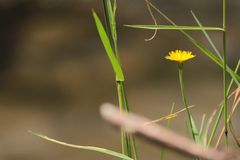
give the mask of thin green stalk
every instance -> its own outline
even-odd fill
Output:
[[[111,23],[112,19],[111,21],[113,15],[112,14],[112,6],[111,1],[107,0],[103,0],[102,2],[103,2],[104,17],[105,19],[106,31],[108,35],[109,39],[112,45],[113,43],[112,32],[113,32],[111,28],[113,27],[111,27]]]
[[[208,146],[210,146],[216,133],[217,128],[218,128],[221,117],[223,113],[224,108],[222,104],[216,120],[212,131],[208,142]],[[230,94],[230,92],[232,88],[234,80],[232,78],[231,81],[229,84],[227,91],[227,98]],[[240,65],[240,59],[239,59],[235,69],[235,73],[237,73],[239,69]]]
[[[184,92],[184,88],[183,73],[183,63],[178,63],[179,78],[181,93],[183,102],[187,112],[189,124],[190,124],[192,136],[194,141],[196,142],[195,135],[193,130],[193,126],[190,112],[188,106],[186,97]]]
[[[117,90],[118,96],[119,110],[122,111],[123,111],[123,102],[122,104],[123,100],[122,91],[121,82],[117,82]],[[121,130],[121,143],[122,153],[126,155],[127,153],[127,143],[126,134],[122,128]]]
[[[129,109],[129,104],[128,100],[127,93],[126,89],[125,84],[126,83],[122,82],[122,90],[124,98],[125,107],[126,111],[128,111],[129,113],[130,107]]]
[[[108,36],[110,40],[111,46],[113,48],[116,59],[121,69],[120,59],[118,49],[117,39],[116,22],[116,17],[117,1],[115,0],[113,2],[113,4],[111,0],[103,0],[103,5],[105,17],[107,32],[108,30]],[[126,97],[123,88],[124,84],[123,80],[119,81],[118,78],[119,77],[116,77],[117,89],[118,95],[119,107],[120,111],[124,110],[129,111],[129,109],[126,109],[126,106],[128,107],[128,104],[126,105]],[[131,141],[131,136],[128,134],[123,131],[125,130],[121,130],[121,136],[122,150],[123,154],[127,155],[130,157],[132,157]]]
[[[132,157],[132,151],[130,138],[130,134],[128,133],[126,133],[126,141],[127,151],[127,155],[130,157]]]
[[[223,30],[224,28],[223,33],[223,88],[224,92],[223,90],[224,96],[224,117],[225,133],[225,137],[226,147],[228,147],[228,127],[227,123],[228,115],[228,108],[227,103],[228,105],[227,90],[227,80],[226,76],[227,70],[226,72],[227,68],[227,63],[226,46],[226,0],[223,0]]]
[[[133,156],[134,160],[139,160],[139,154],[138,156],[137,146],[135,141],[135,137],[132,135],[130,135],[130,142],[133,148],[133,154],[134,158]]]
[[[122,128],[121,130],[121,139],[122,149],[122,153],[130,157],[132,157],[131,143],[129,134],[127,134]],[[125,97],[123,91],[123,82],[119,81],[117,81],[117,89],[118,95],[119,107],[120,111],[126,110],[125,104],[123,104],[125,101]]]
[[[129,138],[131,146],[132,146],[134,159],[137,160],[139,160],[139,156],[138,154],[137,147],[134,136],[130,134],[129,133]],[[125,84],[126,83],[122,82],[122,91],[124,99],[125,106],[125,110],[128,112],[130,110],[129,105],[127,93],[126,89]]]
[[[211,46],[219,58],[219,60],[220,58],[222,62],[223,59],[222,57],[221,54],[217,48],[208,34],[206,30],[202,30],[203,33]],[[203,26],[193,11],[191,11],[191,13],[193,17],[199,26],[199,27],[203,27]]]
[[[117,2],[118,1],[114,0],[112,4],[112,0],[103,0],[103,2],[105,17],[106,25],[108,33],[108,36],[110,40],[111,46],[113,48],[116,59],[121,69],[120,55],[119,57],[118,46],[117,38],[116,21],[116,16]],[[129,156],[130,157],[134,156],[135,160],[139,160],[138,159],[137,149],[134,137],[130,134],[125,133],[122,129],[121,133],[122,149],[123,153]],[[129,112],[129,105],[125,87],[124,80],[118,81],[118,77],[116,77],[117,85],[118,96],[119,104],[120,111],[124,110],[128,112]],[[133,148],[133,152],[132,150]]]

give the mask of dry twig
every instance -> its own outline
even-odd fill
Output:
[[[118,109],[111,104],[103,104],[101,107],[101,113],[104,119],[113,124],[124,129],[127,132],[136,134],[162,146],[166,147],[189,156],[198,157],[203,159],[212,160],[240,160],[240,159],[236,154],[228,152],[221,151],[211,148],[204,148],[204,147],[194,143],[193,141],[188,139],[165,128],[159,125],[154,124],[148,125],[142,125],[150,120],[131,113],[125,113],[127,112],[120,113]]]

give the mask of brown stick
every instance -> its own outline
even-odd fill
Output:
[[[150,120],[131,113],[126,113],[124,112],[120,113],[116,107],[111,104],[102,104],[100,111],[104,119],[113,124],[124,129],[127,132],[136,134],[145,138],[160,145],[192,157],[198,157],[203,159],[212,160],[240,160],[240,159],[237,155],[233,153],[220,151],[210,148],[205,148],[184,137],[169,130],[159,125],[154,124],[148,125],[142,125]]]

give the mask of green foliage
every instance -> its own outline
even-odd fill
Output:
[[[160,30],[190,30],[194,31],[203,30],[220,31],[224,30],[222,28],[214,27],[206,27],[190,26],[181,26],[165,25],[124,25],[127,27],[142,29],[157,30],[155,29]]]
[[[179,77],[181,93],[184,105],[186,109],[192,136],[194,141],[198,144],[206,146],[210,146],[216,133],[221,118],[224,112],[224,122],[225,128],[228,128],[227,115],[228,117],[227,102],[234,82],[238,85],[240,85],[240,77],[237,73],[240,66],[240,58],[234,71],[226,64],[226,0],[223,0],[223,27],[204,27],[192,10],[191,13],[198,26],[180,26],[175,23],[160,10],[151,3],[146,0],[147,4],[157,11],[160,15],[170,23],[170,25],[124,25],[131,28],[154,30],[175,30],[179,31],[197,48],[203,53],[213,62],[222,68],[223,70],[224,103],[222,104],[210,134],[209,141],[208,138],[208,133],[210,129],[210,126],[215,115],[215,110],[207,122],[206,120],[206,116],[203,114],[199,130],[196,123],[188,108],[187,99],[184,92],[183,71],[183,63],[179,62]],[[95,11],[92,11],[93,16],[100,38],[113,69],[116,77],[118,98],[119,104],[119,109],[129,112],[129,105],[124,81],[125,81],[123,72],[121,66],[118,50],[116,20],[116,11],[117,7],[116,0],[103,0],[105,23],[105,28]],[[29,132],[32,134],[45,140],[65,146],[80,149],[98,152],[126,160],[134,160],[132,159],[138,160],[137,146],[135,142],[134,136],[121,129],[122,154],[111,150],[92,146],[83,146],[71,144],[56,140],[35,132]],[[207,31],[221,31],[223,38],[223,57],[208,34]],[[208,42],[214,51],[212,52],[200,42],[191,36],[187,31],[202,31]],[[231,121],[230,122],[229,127],[234,139],[238,146],[240,146]],[[227,87],[226,72],[228,72],[231,77],[231,81]],[[164,149],[161,152],[161,160],[164,156]],[[174,108],[174,104],[170,112],[172,113]],[[226,141],[228,144],[228,138],[226,134]],[[168,127],[170,123],[170,118],[168,121]]]
[[[185,31],[180,29],[179,31],[190,40],[190,42],[200,50],[208,57],[219,66],[222,68],[224,68],[223,60],[222,60],[217,57],[202,44],[186,32]],[[151,3],[149,1],[149,5],[154,9],[165,19],[173,26],[177,27],[178,25],[175,23],[165,14],[155,6]],[[240,85],[240,76],[234,72],[231,68],[227,66],[226,70],[231,76],[234,80],[234,82],[238,85]]]
[[[133,160],[133,159],[127,156],[117,152],[110,150],[102,148],[91,146],[83,146],[72,144],[67,143],[51,138],[48,137],[39,133],[34,132],[30,131],[29,131],[32,135],[36,136],[48,141],[58,144],[69,147],[79,149],[93,151],[105,154],[110,155],[114,157],[121,158],[127,160]]]
[[[203,33],[206,38],[213,49],[219,58],[222,60],[222,57],[220,53],[215,45],[210,37],[206,31],[207,30],[202,30]],[[199,26],[199,27],[203,27],[201,23],[197,17],[192,10],[191,13],[193,17]]]
[[[97,28],[98,32],[104,47],[110,61],[112,65],[112,66],[117,78],[117,81],[124,81],[124,76],[120,65],[111,46],[111,45],[110,41],[102,24],[100,20],[95,12],[96,11],[93,11],[93,15]]]

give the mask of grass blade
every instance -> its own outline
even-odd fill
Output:
[[[212,124],[213,119],[216,114],[216,111],[218,110],[214,110],[208,120],[201,135],[201,137],[203,141],[203,145],[205,146],[209,145],[207,144],[208,140],[208,132],[210,128],[211,122]]]
[[[203,142],[199,133],[198,129],[194,120],[192,116],[191,115],[192,129],[193,134],[194,132],[195,142],[198,144],[203,144]]]
[[[116,5],[116,0],[114,1],[114,5],[112,8],[112,5],[111,0],[103,0],[104,13],[106,24],[107,31],[109,36],[107,37],[111,37],[112,44],[111,42],[112,45],[113,43],[116,39],[117,35],[116,34],[116,25],[115,21]],[[112,47],[114,47],[113,45]]]
[[[111,36],[112,34],[112,30],[111,26],[112,16],[113,18],[112,9],[111,0],[103,0],[103,5],[104,15],[106,27],[106,31],[108,35],[109,38],[110,38],[111,43],[112,45],[113,43],[113,39],[111,38],[110,37],[113,37]]]
[[[210,37],[206,31],[207,30],[202,30],[203,33],[211,46],[221,60],[222,60],[222,57],[216,46],[214,44]],[[192,10],[191,13],[193,17],[199,26],[199,27],[203,27],[201,23],[197,17]]]
[[[238,147],[240,148],[240,143],[235,133],[235,131],[231,121],[229,123],[229,128],[235,142]]]
[[[111,46],[110,40],[109,39],[101,22],[97,15],[93,10],[92,13],[93,11],[93,16],[95,21],[98,32],[105,49],[109,59],[112,65],[114,71],[116,75],[118,81],[124,81],[124,78],[122,70],[120,65],[117,59]]]
[[[208,143],[208,146],[210,146],[216,133],[216,131],[218,127],[220,120],[221,117],[223,112],[223,105],[221,105],[221,107],[218,113],[218,115],[214,125],[211,133],[210,136]],[[229,99],[231,97],[230,92],[232,88],[233,84],[233,78],[232,78],[229,84],[227,92],[228,96]],[[235,72],[237,73],[239,69],[240,65],[240,57],[235,68]]]
[[[236,110],[239,106],[238,104],[240,103],[240,96],[239,96],[240,94],[240,86],[238,86],[238,87],[233,93],[235,94],[235,98],[237,96],[238,98],[235,100],[234,101],[232,105],[232,109],[228,116],[227,123],[228,124]],[[223,127],[218,138],[217,142],[215,146],[217,148],[219,146],[220,142],[225,130],[225,127]]]
[[[221,31],[224,29],[217,27],[207,27],[191,26],[182,26],[166,25],[125,25],[126,27],[135,28],[142,29],[157,30],[190,30],[194,31],[201,30],[208,30],[217,31]]]
[[[90,146],[83,146],[71,144],[60,141],[53,139],[41,134],[34,132],[30,131],[28,132],[35,136],[39,137],[45,140],[58,144],[69,147],[74,148],[86,150],[93,151],[109,155],[116,157],[121,158],[125,160],[133,160],[133,159],[127,156],[117,152],[110,150],[102,148]]]
[[[205,122],[206,114],[203,114],[201,122],[201,125],[199,130],[199,134],[202,138],[203,131],[204,125],[205,127]]]

